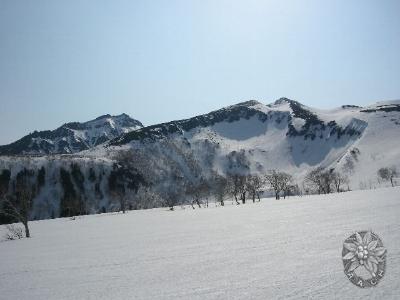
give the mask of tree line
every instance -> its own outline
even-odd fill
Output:
[[[128,210],[144,209],[163,206],[173,210],[178,205],[189,205],[192,209],[208,207],[211,201],[216,205],[225,206],[226,201],[230,200],[237,205],[244,204],[248,201],[257,202],[268,193],[277,200],[294,195],[311,194],[326,194],[349,190],[349,177],[333,169],[326,169],[318,167],[307,172],[302,183],[302,188],[298,185],[291,174],[275,169],[269,171],[264,174],[252,174],[247,171],[231,170],[224,174],[213,171],[206,176],[198,175],[191,177],[175,173],[167,175],[168,179],[156,181],[157,177],[152,179],[151,172],[145,172],[148,168],[140,157],[133,157],[131,152],[120,152],[115,158],[115,162],[108,173],[96,173],[92,167],[87,172],[83,172],[78,164],[72,162],[68,168],[60,166],[58,179],[62,192],[58,213],[53,211],[51,217],[67,217],[112,211],[120,211],[124,213]],[[26,238],[30,236],[28,223],[30,219],[34,200],[46,183],[46,169],[42,167],[38,169],[23,168],[12,178],[10,170],[5,169],[0,172],[0,224],[19,222],[23,224]],[[395,167],[387,167],[378,169],[377,174],[379,180],[388,181],[394,186],[394,180],[398,174]],[[94,186],[91,191],[100,202],[106,199],[108,204],[93,211],[93,204],[88,199],[85,185]],[[104,178],[106,188],[99,187]]]

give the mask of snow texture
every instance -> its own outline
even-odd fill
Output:
[[[32,239],[0,242],[0,299],[226,299],[400,299],[400,203],[399,199],[400,187],[335,194],[295,197],[283,200],[262,199],[261,203],[195,209],[177,207],[175,211],[160,209],[132,211],[126,214],[106,214],[80,217],[31,222]],[[370,229],[379,235],[388,251],[386,275],[376,288],[361,289],[353,285],[344,275],[341,254],[343,241],[355,231]],[[5,227],[0,225],[0,235],[4,233]]]

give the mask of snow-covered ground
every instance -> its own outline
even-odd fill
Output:
[[[208,209],[183,209],[179,207],[173,212],[163,209],[130,212],[126,214],[109,214],[86,216],[74,220],[60,219],[31,222],[32,239],[0,242],[0,299],[295,299],[299,298],[332,299],[400,299],[400,187],[317,196],[295,197],[284,200],[263,199],[261,203],[216,207],[212,204]],[[353,231],[371,229],[380,236],[388,251],[386,275],[377,287],[363,290],[353,285],[345,276],[341,259],[342,243]],[[0,235],[4,235],[4,227],[0,226]]]

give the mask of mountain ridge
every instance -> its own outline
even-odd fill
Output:
[[[5,170],[13,180],[25,168],[33,169],[38,177],[40,169],[45,174],[41,188],[35,199],[31,219],[41,219],[56,216],[66,216],[61,212],[72,203],[85,203],[85,214],[118,209],[118,205],[113,198],[110,183],[115,182],[116,176],[122,176],[119,180],[136,182],[138,178],[146,178],[148,185],[139,191],[140,207],[149,208],[157,205],[155,199],[171,192],[182,191],[183,187],[205,179],[211,182],[216,175],[226,177],[237,174],[263,176],[274,169],[291,174],[296,185],[305,192],[304,179],[309,171],[320,167],[326,170],[334,170],[348,177],[349,181],[345,189],[361,189],[378,187],[383,183],[376,178],[378,168],[395,166],[400,169],[400,121],[399,102],[377,103],[366,107],[344,106],[329,110],[318,110],[286,98],[282,98],[268,105],[254,100],[243,102],[188,119],[179,120],[138,128],[128,132],[119,134],[102,143],[98,143],[72,154],[41,155],[37,157],[0,156],[0,171]],[[68,123],[59,129],[68,133],[81,129],[83,124]],[[107,114],[90,123],[92,129],[106,120],[111,121]],[[119,173],[123,167],[125,171],[135,173],[126,178]],[[174,195],[185,202],[185,193]],[[132,190],[128,196],[136,197]],[[129,159],[122,162],[120,157]]]
[[[268,118],[268,114],[274,111],[286,112],[290,112],[292,117],[305,120],[305,130],[298,132],[293,126],[289,128],[288,135],[305,135],[305,133],[312,125],[331,126],[332,130],[344,134],[350,131],[350,134],[360,134],[357,132],[344,129],[335,123],[331,122],[326,124],[321,120],[317,116],[311,109],[297,101],[283,97],[270,104],[263,104],[256,100],[249,100],[232,105],[204,114],[185,119],[178,120],[147,126],[135,131],[125,134],[110,141],[107,145],[122,145],[128,143],[133,140],[148,139],[153,139],[161,138],[163,135],[188,131],[198,126],[210,126],[223,121],[233,122],[241,118],[247,118],[257,115],[262,122]],[[353,108],[361,109],[361,107],[351,105],[347,105],[343,108]],[[279,108],[287,104],[289,108],[279,110]],[[315,138],[314,134],[306,135],[306,137]],[[259,109],[260,106],[265,109]]]
[[[140,121],[134,119],[123,113],[119,115],[114,116],[106,114],[85,122],[68,122],[53,130],[34,131],[18,140],[9,144],[0,146],[0,155],[16,155],[20,154],[31,155],[40,154],[44,155],[49,154],[61,154],[76,153],[80,151],[85,150],[103,143],[125,132],[132,131],[144,126]]]

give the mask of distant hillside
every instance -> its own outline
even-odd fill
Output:
[[[59,154],[74,153],[94,147],[110,140],[120,135],[143,127],[142,123],[132,118],[125,114],[114,116],[107,114],[90,121],[83,123],[75,122],[67,123],[54,130],[36,131],[24,137],[17,141],[5,146],[0,146],[0,155],[41,154]]]

